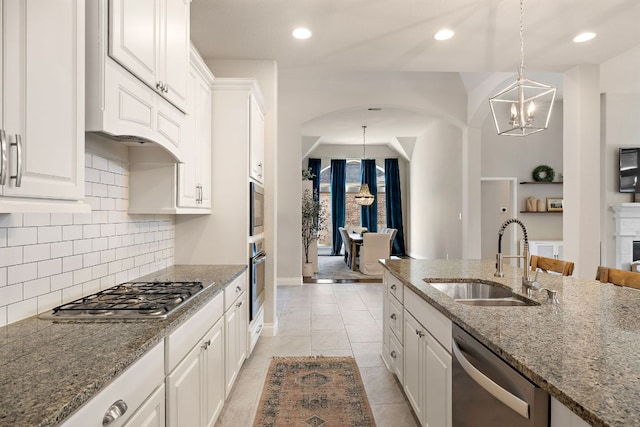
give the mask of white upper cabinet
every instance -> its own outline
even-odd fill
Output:
[[[136,147],[130,148],[130,193],[129,212],[139,214],[207,214],[211,212],[211,172],[212,162],[211,157],[212,135],[212,86],[214,77],[194,48],[192,47],[187,96],[188,95],[186,120],[184,124],[184,136],[180,150],[183,163],[177,164],[167,155],[159,149]]]
[[[2,46],[0,53],[0,127],[2,139],[0,146],[0,212],[25,211],[37,211],[88,210],[88,206],[76,202],[84,197],[84,43],[85,1],[52,2],[48,0],[4,0],[1,5],[0,39]]]
[[[146,84],[183,111],[186,109],[189,54],[189,12],[190,0],[111,0],[109,14],[109,55]]]
[[[211,123],[212,103],[211,86],[213,82],[213,76],[200,57],[194,49],[191,56],[191,63],[189,76],[188,97],[188,136],[183,151],[185,163],[178,165],[178,207],[206,208],[211,208],[211,148],[212,138]]]
[[[103,133],[116,140],[131,146],[144,146],[155,145],[164,148],[175,161],[182,161],[181,149],[186,137],[186,108],[189,61],[189,0],[93,0],[86,3],[86,20],[91,24],[86,26],[86,131]]]
[[[265,131],[265,120],[260,97],[255,96],[251,96],[250,101],[250,176],[259,182],[264,183],[264,153]]]

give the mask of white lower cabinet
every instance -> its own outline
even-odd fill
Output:
[[[424,326],[420,323],[405,309],[404,318],[404,353],[405,373],[410,371],[411,375],[405,375],[404,386],[405,393],[422,425],[436,427],[450,427],[452,423],[452,403],[451,399],[452,373],[452,356],[429,332]]]
[[[165,388],[162,384],[143,404],[127,423],[126,422],[125,427],[165,427]]]
[[[405,394],[415,413],[421,426],[440,427],[452,427],[452,384],[451,321],[395,278],[389,272],[385,272],[384,278],[385,288],[383,295],[383,359],[391,371],[395,373],[404,388]]]
[[[224,402],[224,365],[223,361],[224,353],[223,323],[221,318],[195,346],[166,379],[168,408],[168,426],[178,427],[183,426],[212,426],[220,413]]]
[[[99,393],[77,411],[63,423],[61,427],[102,427],[107,425],[110,427],[165,426],[164,402],[165,394],[159,390],[164,390],[164,359],[163,355],[164,345],[159,343],[139,360],[128,368]],[[153,420],[157,418],[157,425]]]
[[[226,365],[226,372],[225,376],[226,384],[226,388],[225,395],[228,396],[247,355],[248,333],[248,315],[246,299],[246,292],[242,292],[242,294],[233,302],[231,306],[225,313]]]

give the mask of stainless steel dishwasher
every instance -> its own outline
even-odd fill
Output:
[[[454,427],[472,426],[477,427],[491,426],[520,427],[520,426],[535,427],[549,426],[549,395],[539,387],[528,380],[485,346],[454,323],[453,328],[452,407],[453,413],[452,421]]]

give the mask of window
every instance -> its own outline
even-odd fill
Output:
[[[348,159],[346,166],[346,212],[345,227],[356,226],[360,226],[361,222],[360,215],[360,206],[355,201],[355,196],[358,192],[360,188],[360,159]],[[386,204],[385,181],[384,167],[377,166],[377,200],[378,230],[382,227],[386,227]],[[325,204],[328,210],[329,224],[332,224],[330,183],[331,167],[327,166],[321,170],[320,179],[320,198]],[[330,229],[322,234],[318,242],[319,246],[332,246],[332,233]]]

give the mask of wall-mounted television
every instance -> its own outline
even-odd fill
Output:
[[[622,193],[640,193],[640,172],[639,168],[640,164],[640,147],[634,148],[620,148],[619,157],[619,191]]]

